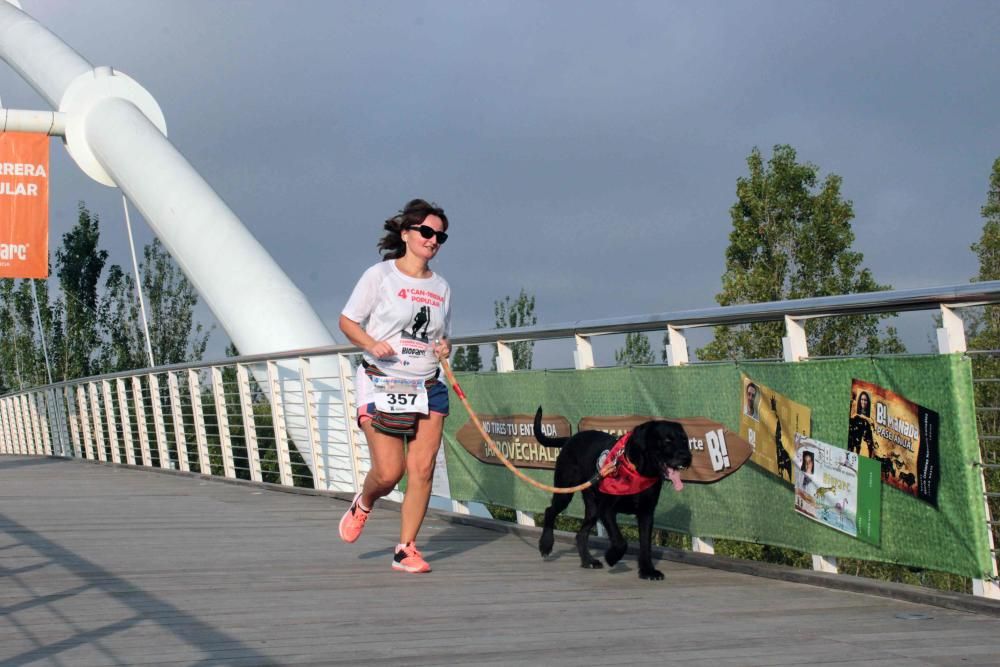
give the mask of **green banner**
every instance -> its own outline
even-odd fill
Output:
[[[990,569],[980,469],[970,463],[979,459],[970,362],[961,355],[927,355],[807,361],[799,364],[777,362],[700,364],[684,367],[637,367],[504,373],[458,373],[459,381],[477,413],[495,415],[531,415],[540,404],[547,417],[565,417],[575,433],[584,417],[652,415],[664,418],[708,418],[738,433],[745,395],[741,374],[811,409],[811,437],[847,449],[852,383],[860,379],[886,388],[939,415],[938,445],[940,474],[936,507],[886,484],[881,487],[880,541],[871,545],[796,514],[792,486],[750,462],[713,484],[688,483],[680,494],[665,487],[656,518],[658,527],[701,537],[728,538],[792,548],[815,554],[897,563],[982,578]],[[458,442],[457,433],[469,419],[461,403],[453,395],[451,416],[445,423],[446,456],[453,499],[493,503],[529,512],[541,512],[549,505],[550,496],[524,483],[496,462],[481,461]],[[527,468],[525,474],[551,485],[552,470]],[[566,513],[582,517],[582,505],[578,494]],[[531,436],[517,434],[521,451],[531,451]]]

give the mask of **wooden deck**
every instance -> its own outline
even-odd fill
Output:
[[[0,665],[279,665],[302,664],[396,665],[666,665],[1000,665],[1000,617],[989,613],[973,613],[674,562],[663,562],[664,583],[639,581],[632,556],[612,570],[582,571],[570,544],[557,543],[555,560],[542,562],[531,531],[505,532],[464,525],[439,512],[427,518],[421,546],[435,570],[429,575],[408,575],[392,571],[389,564],[398,529],[398,514],[390,508],[378,508],[360,542],[349,546],[338,541],[336,524],[347,503],[337,498],[289,493],[170,474],[44,458],[0,457]]]

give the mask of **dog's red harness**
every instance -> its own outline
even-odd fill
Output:
[[[630,432],[619,439],[598,464],[598,469],[609,463],[615,465],[614,471],[601,479],[598,485],[598,491],[611,495],[632,495],[648,489],[658,481],[660,477],[648,477],[641,475],[632,463],[625,457],[625,447],[632,433]]]

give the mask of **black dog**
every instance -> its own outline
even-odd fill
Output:
[[[682,486],[678,472],[690,466],[691,458],[687,434],[677,422],[656,420],[640,424],[630,433],[617,468],[630,467],[640,477],[645,478],[649,488],[626,495],[614,495],[604,492],[597,483],[582,492],[585,508],[585,517],[575,539],[583,568],[602,568],[601,562],[591,556],[588,546],[590,531],[599,519],[604,526],[611,542],[604,557],[609,565],[617,564],[627,550],[627,543],[617,524],[617,514],[622,513],[635,514],[639,530],[640,544],[638,563],[640,579],[661,580],[664,575],[652,566],[651,543],[654,514],[664,479],[670,479],[678,491]],[[576,486],[594,477],[602,465],[602,455],[612,449],[618,439],[604,432],[593,430],[580,432],[569,438],[550,438],[541,433],[542,407],[538,408],[534,422],[534,435],[540,444],[561,449],[555,464],[554,482],[557,487]],[[550,507],[545,511],[543,531],[539,541],[539,549],[543,557],[551,553],[554,539],[553,532],[555,519],[570,503],[573,494],[554,494]]]

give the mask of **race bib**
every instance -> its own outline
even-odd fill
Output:
[[[370,376],[374,389],[374,401],[377,410],[386,413],[416,413],[427,414],[429,410],[428,405],[428,398],[424,380],[374,376]]]

